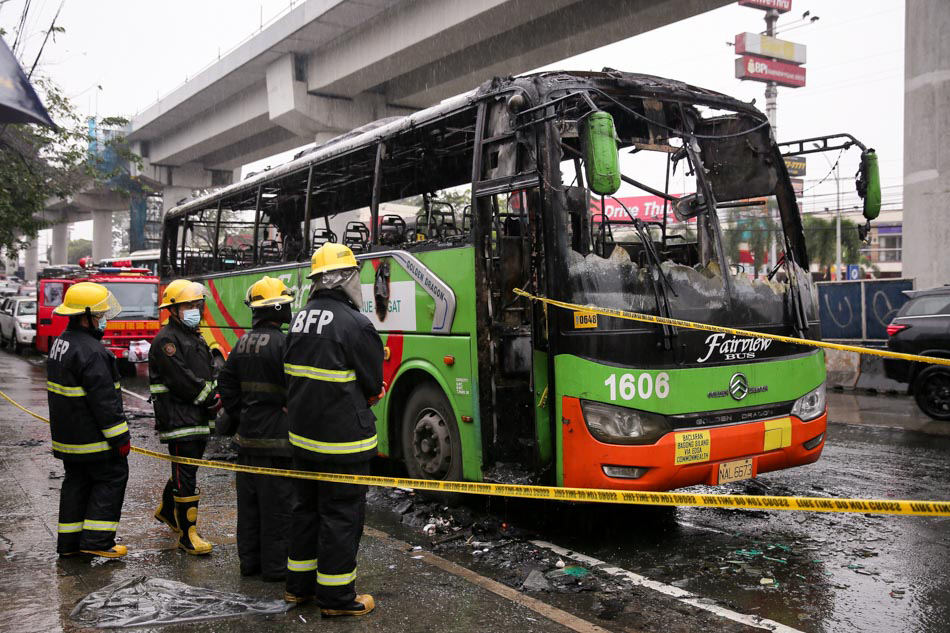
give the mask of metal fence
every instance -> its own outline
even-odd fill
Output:
[[[883,341],[887,339],[886,327],[908,299],[902,292],[913,289],[913,279],[868,279],[864,280],[818,283],[819,317],[821,322],[822,338],[858,341]]]

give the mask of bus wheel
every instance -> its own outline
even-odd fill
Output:
[[[933,419],[943,421],[950,420],[950,369],[939,366],[930,366],[923,370],[914,381],[914,393],[917,404],[924,413]]]
[[[462,473],[462,455],[460,437],[454,413],[447,398],[440,388],[430,382],[417,386],[407,401],[402,426],[402,441],[404,460],[410,477],[421,479],[448,480],[460,480]]]

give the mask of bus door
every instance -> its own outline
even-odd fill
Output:
[[[479,370],[482,393],[483,446],[488,464],[493,460],[518,463],[536,472],[545,469],[552,461],[550,408],[546,400],[548,355],[543,323],[543,312],[513,291],[518,287],[536,292],[543,284],[544,258],[541,237],[541,202],[536,165],[522,143],[516,142],[509,115],[503,102],[487,106],[481,144],[476,153],[480,181],[474,184],[474,219],[478,252],[476,288],[487,288],[487,292],[479,292],[479,325],[480,349]],[[491,433],[485,433],[486,420],[491,422]]]

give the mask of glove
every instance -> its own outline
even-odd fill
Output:
[[[130,451],[131,445],[129,440],[124,444],[116,447],[119,453],[122,457],[127,457]]]
[[[210,414],[216,415],[223,405],[222,404],[220,396],[218,393],[214,393],[211,404],[207,405],[207,408]]]
[[[368,398],[368,405],[372,406],[378,403],[385,395],[388,387],[387,383],[383,380],[382,388],[380,392],[375,396]]]

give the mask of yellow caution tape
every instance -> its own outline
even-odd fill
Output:
[[[616,490],[429,480],[288,470],[249,466],[219,461],[179,457],[133,446],[131,452],[171,462],[238,472],[350,484],[420,489],[433,491],[561,501],[662,506],[687,506],[766,510],[805,511],[833,513],[857,513],[929,516],[939,517],[950,516],[950,501],[872,500],[865,499],[697,494],[673,492],[649,492]],[[24,412],[48,424],[49,420],[22,406],[0,390],[0,396]]]
[[[950,366],[950,359],[901,353],[897,352],[799,338],[694,322],[615,309],[569,303],[531,294],[519,288],[514,288],[513,293],[532,300],[569,310],[630,320],[700,330],[725,333],[743,337],[752,337],[765,338],[793,344],[838,350],[914,362]]]

